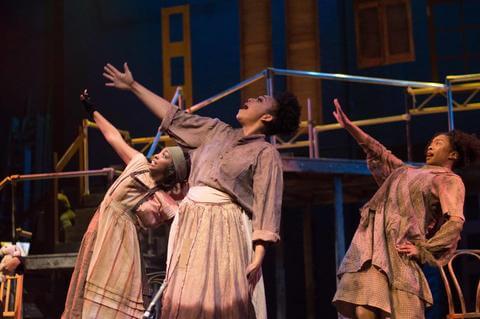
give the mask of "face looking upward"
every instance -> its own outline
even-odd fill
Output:
[[[432,139],[432,140],[428,146],[426,152],[426,163],[429,165],[433,165],[445,167],[452,168],[454,163],[458,160],[459,155],[457,151],[456,152],[451,144],[450,139],[447,135],[441,134]]]
[[[252,127],[256,125],[263,127],[264,123],[273,120],[274,109],[276,106],[276,102],[274,98],[267,95],[263,95],[256,98],[249,98],[240,108],[236,116],[239,123],[244,127]]]
[[[173,161],[172,157],[167,148],[165,148],[160,152],[158,153],[153,156],[149,165],[150,173],[154,176],[158,177],[163,176],[167,169],[171,164]]]

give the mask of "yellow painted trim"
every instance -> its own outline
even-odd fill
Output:
[[[182,5],[173,7],[161,8],[162,29],[163,81],[163,96],[168,99],[174,96],[177,85],[173,86],[171,82],[171,67],[170,60],[174,57],[183,57],[184,61],[184,84],[182,85],[186,104],[188,106],[192,105],[192,89],[193,85],[192,80],[191,50],[190,27],[190,20],[189,5]],[[169,42],[170,30],[169,17],[174,14],[183,14],[183,41],[179,42]]]
[[[438,106],[436,107],[427,107],[420,109],[422,110],[411,109],[409,113],[413,116],[424,115],[436,114],[441,113],[445,113],[449,110],[447,106]],[[452,108],[454,112],[480,110],[480,103],[470,103],[465,106],[460,106]]]
[[[408,88],[407,91],[410,95],[424,95],[429,94],[446,92],[446,89],[442,88],[419,88],[415,89],[411,88]],[[475,82],[473,83],[469,83],[452,85],[452,91],[455,92],[473,91],[474,90],[480,89],[480,82]]]

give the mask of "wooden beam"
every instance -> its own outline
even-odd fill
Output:
[[[271,1],[267,0],[240,0],[240,38],[241,43],[240,47],[241,53],[241,78],[244,79],[252,76],[272,65],[272,29],[271,6]],[[242,102],[250,97],[254,97],[265,94],[266,90],[265,81],[260,81],[242,89]]]
[[[317,12],[317,0],[306,0],[302,1],[294,0],[286,0],[285,5],[286,29],[286,47],[287,69],[302,70],[309,70],[320,71],[320,47]],[[307,120],[306,106],[308,97],[311,99],[312,107],[312,116],[314,123],[322,123],[321,87],[321,82],[315,79],[302,78],[298,77],[287,77],[287,86],[288,90],[296,94],[301,105],[305,106],[302,116],[302,120]]]

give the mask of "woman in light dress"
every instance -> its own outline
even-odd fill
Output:
[[[70,284],[62,318],[104,318],[115,319],[140,318],[145,310],[147,290],[141,252],[138,237],[138,230],[148,227],[155,227],[172,218],[178,212],[178,206],[168,193],[176,184],[184,181],[188,176],[188,159],[180,147],[168,147],[153,156],[150,163],[145,156],[126,143],[117,129],[95,109],[85,92],[81,97],[88,114],[95,121],[106,140],[127,165],[123,172],[110,187],[91,221],[83,238]]]

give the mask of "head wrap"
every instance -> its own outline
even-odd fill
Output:
[[[187,166],[187,162],[185,158],[183,150],[179,147],[177,146],[173,146],[175,147],[167,147],[168,150],[172,158],[173,164],[176,172],[176,176],[177,182],[183,182],[187,177],[187,173],[188,171]]]

